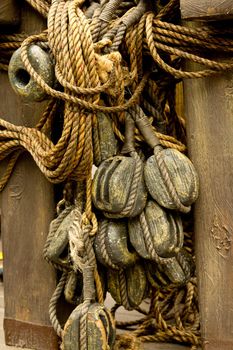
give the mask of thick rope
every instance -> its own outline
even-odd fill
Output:
[[[98,247],[100,250],[102,258],[105,264],[109,267],[113,269],[119,270],[119,267],[115,264],[112,261],[108,253],[106,248],[105,239],[107,231],[108,225],[108,221],[106,220],[99,225],[98,237],[99,235],[99,247]]]
[[[135,162],[135,168],[131,185],[129,197],[127,201],[126,207],[124,209],[120,214],[125,216],[128,215],[133,211],[136,199],[139,183],[140,180],[142,176],[143,169],[142,162],[137,152],[131,152],[131,155]]]
[[[163,154],[161,149],[154,148],[154,155],[160,172],[167,189],[171,198],[176,206],[176,208],[180,211],[184,213],[188,213],[192,207],[183,205],[179,198],[178,194],[172,182],[164,160]]]
[[[55,331],[59,337],[62,337],[63,330],[57,317],[57,305],[59,298],[60,298],[67,280],[68,273],[64,272],[60,280],[52,297],[49,304],[49,315],[51,323]]]
[[[159,1],[152,5],[150,1],[139,1],[136,6],[134,1],[102,0],[89,9],[85,1],[63,1],[25,0],[48,21],[48,30],[27,38],[26,34],[5,35],[0,33],[0,70],[7,71],[9,60],[13,52],[21,46],[22,59],[29,74],[51,99],[46,110],[35,127],[30,128],[14,125],[0,118],[0,160],[7,158],[8,164],[0,182],[0,191],[4,188],[12,173],[18,158],[25,150],[30,153],[38,166],[50,182],[57,183],[74,180],[85,182],[85,207],[81,226],[74,222],[75,236],[70,231],[70,256],[76,268],[82,268],[82,264],[76,260],[82,258],[83,248],[89,261],[94,267],[97,300],[103,304],[103,292],[92,245],[92,236],[97,232],[98,223],[92,207],[91,194],[91,173],[94,153],[96,159],[100,159],[98,138],[92,129],[97,128],[96,112],[109,113],[114,132],[120,144],[124,141],[125,112],[138,104],[147,116],[156,135],[164,147],[172,147],[182,152],[186,151],[185,140],[185,123],[182,117],[177,114],[174,97],[176,84],[183,78],[200,78],[232,70],[233,64],[212,59],[217,53],[232,54],[233,48],[232,29],[218,29],[215,25],[194,29],[179,26],[179,0],[172,0],[163,7]],[[132,329],[136,324],[138,328],[116,339],[116,349],[139,349],[143,341],[155,341],[188,343],[193,350],[200,346],[200,321],[198,311],[196,280],[190,280],[186,286],[180,287],[169,285],[165,275],[158,270],[154,279],[148,274],[147,278],[152,287],[150,313],[140,320],[127,324],[118,324]],[[34,69],[28,56],[28,49],[33,44],[37,44],[50,53],[55,64],[55,73],[57,81],[54,87],[49,86]],[[66,207],[73,204],[71,189],[66,188],[67,192],[58,207],[59,215],[50,231],[46,244],[44,255],[57,229],[70,210]],[[167,170],[159,153],[154,152],[162,175],[173,199],[179,209],[184,212],[189,211],[180,201],[172,185]],[[51,320],[58,334],[62,333],[56,317],[56,304],[64,286],[66,273],[64,273],[50,304]],[[166,259],[158,258],[145,218],[141,213],[140,221],[146,236],[145,245],[156,263],[163,264]],[[130,213],[133,206],[140,170],[139,165],[133,179],[131,191],[125,211]],[[203,70],[191,72],[182,71],[181,58],[203,65]],[[121,295],[124,305],[129,309],[126,282],[123,272],[120,277],[122,288]],[[147,157],[147,150],[143,137],[136,128],[135,133],[136,146],[142,149]],[[83,315],[81,323],[82,334],[81,347],[85,350],[86,343],[85,330],[87,316]],[[185,234],[185,248],[193,255],[193,243],[191,234]],[[53,135],[59,115],[62,120],[58,140],[54,142]],[[108,262],[108,258],[101,243],[101,253]]]
[[[127,310],[131,310],[133,309],[131,305],[130,304],[127,291],[127,286],[126,277],[123,269],[118,271],[119,280],[119,284],[121,300],[122,304],[125,308]]]

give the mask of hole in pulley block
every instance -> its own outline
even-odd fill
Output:
[[[30,76],[28,72],[24,69],[21,69],[17,70],[17,71],[15,76],[18,84],[22,87],[23,87],[27,86],[30,80]]]

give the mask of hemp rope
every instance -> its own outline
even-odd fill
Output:
[[[51,323],[54,329],[59,337],[62,337],[62,333],[63,331],[59,321],[57,317],[57,305],[59,298],[60,298],[67,280],[67,276],[68,276],[67,272],[63,272],[62,276],[51,299],[50,298],[49,309],[49,315]]]
[[[169,194],[176,206],[178,210],[184,213],[188,213],[191,210],[190,206],[187,206],[183,205],[179,198],[178,194],[173,184],[168,171],[163,157],[162,150],[157,147],[155,147],[154,151],[154,155],[160,172],[165,184]]]
[[[58,183],[68,179],[82,179],[86,181],[86,212],[84,228],[87,251],[93,261],[92,248],[89,236],[97,231],[97,224],[91,208],[90,190],[91,186],[90,171],[93,159],[93,146],[98,158],[98,140],[92,138],[92,129],[96,124],[96,112],[101,111],[110,115],[115,135],[123,142],[122,126],[124,122],[124,111],[140,103],[148,112],[154,131],[163,145],[185,151],[184,141],[180,134],[184,125],[182,119],[176,115],[170,85],[172,79],[173,88],[180,78],[199,78],[232,69],[232,64],[217,62],[203,56],[203,47],[209,58],[218,52],[232,53],[233,47],[232,30],[220,30],[213,27],[198,29],[191,29],[175,24],[179,10],[179,1],[173,0],[156,12],[147,12],[139,18],[137,23],[124,24],[136,7],[133,1],[115,1],[115,13],[107,12],[110,2],[103,0],[86,19],[81,10],[82,2],[60,2],[40,0],[25,0],[44,17],[49,17],[49,30],[25,39],[27,35],[0,35],[0,70],[7,70],[9,59],[13,51],[22,45],[22,58],[28,72],[52,99],[38,124],[33,128],[19,127],[0,119],[0,160],[9,158],[6,171],[0,182],[0,191],[4,188],[13,170],[15,163],[24,150],[30,152],[40,169],[51,182]],[[170,341],[175,340],[192,344],[192,349],[196,349],[200,342],[200,336],[196,282],[192,279],[181,291],[173,286],[156,289],[151,299],[151,314],[140,322],[138,329],[117,339],[116,348],[138,349],[142,341]],[[34,70],[28,58],[28,47],[33,43],[49,43],[56,61],[55,71],[58,80],[63,87],[63,91],[58,91],[48,86]],[[129,59],[126,77],[120,65],[125,64],[119,56],[112,61],[112,70],[105,81],[101,81],[100,76],[96,69],[97,54],[101,54],[119,49],[123,57],[128,55]],[[51,126],[58,107],[57,99],[61,99],[65,106],[64,123],[61,136],[56,145],[50,140]],[[182,72],[179,61],[172,56],[188,59],[201,64],[207,68],[199,72]],[[151,75],[143,68],[143,61],[145,57],[152,59]],[[161,79],[164,83],[159,86],[153,79],[153,73],[161,74]],[[192,242],[189,234],[185,239],[186,249],[192,250]],[[97,42],[104,37],[111,40],[113,45]],[[152,102],[156,97],[159,93],[159,104],[156,110]],[[145,141],[136,129],[137,144]],[[167,309],[174,302],[174,319],[170,309],[170,316]],[[149,335],[155,321],[158,325],[153,335]],[[162,133],[158,131],[163,122],[166,126]],[[175,321],[176,325],[168,324],[170,317]],[[100,301],[102,287],[97,287]],[[100,94],[104,95],[104,101],[100,100]],[[100,282],[96,273],[96,283]],[[115,87],[116,94],[111,94]],[[57,291],[56,299],[61,291]],[[181,301],[182,308],[178,307]]]
[[[108,221],[106,220],[99,225],[99,230],[98,234],[99,236],[99,240],[100,246],[99,246],[101,253],[101,255],[103,259],[105,264],[111,268],[116,270],[120,270],[119,269],[118,265],[114,264],[111,259],[107,251],[105,243],[105,237],[108,225]]]
[[[130,304],[127,291],[127,283],[126,278],[124,272],[125,271],[121,269],[118,271],[119,277],[119,283],[120,293],[122,304],[125,308],[127,310],[131,310],[133,309],[131,305]]]
[[[135,160],[135,167],[133,177],[131,184],[130,192],[129,197],[127,201],[127,203],[124,209],[121,213],[122,215],[126,215],[131,213],[133,210],[133,209],[136,199],[138,185],[143,171],[142,162],[137,152],[133,151],[134,152],[130,152],[130,156]]]

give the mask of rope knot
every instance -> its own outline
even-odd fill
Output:
[[[82,227],[85,228],[89,227],[89,236],[91,237],[95,235],[98,229],[98,223],[95,214],[93,212],[90,214],[88,216],[86,212],[82,214]]]
[[[110,58],[109,60],[110,53],[109,55],[105,55],[103,56],[96,53],[95,55],[96,57],[97,68],[97,72],[102,83],[106,83],[109,79],[110,74],[113,70],[113,62]]]
[[[118,335],[116,336],[116,340],[114,348],[114,350],[142,350],[141,342],[140,339],[131,333],[127,333],[123,335]]]

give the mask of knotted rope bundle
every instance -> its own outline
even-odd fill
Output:
[[[152,239],[153,232],[148,225],[145,204],[141,204],[139,219],[146,247],[151,257],[145,260],[134,251],[129,240],[127,219],[123,219],[124,234],[118,236],[114,225],[105,224],[98,229],[98,222],[102,222],[104,214],[93,208],[91,195],[92,187],[92,165],[104,164],[101,151],[101,139],[96,131],[101,121],[100,113],[105,113],[119,146],[114,154],[105,153],[114,158],[104,176],[100,173],[101,198],[109,198],[108,184],[112,176],[118,176],[119,155],[123,142],[128,143],[125,128],[128,112],[134,121],[133,139],[136,149],[130,149],[126,152],[137,161],[132,173],[141,175],[145,167],[145,159],[152,155],[145,131],[149,128],[157,147],[154,153],[159,172],[178,211],[188,212],[190,203],[185,207],[178,196],[179,192],[170,179],[169,166],[156,151],[166,147],[185,152],[185,120],[176,112],[175,99],[176,84],[183,78],[199,78],[219,73],[233,68],[232,64],[215,61],[209,58],[215,53],[221,51],[232,53],[233,39],[231,30],[220,31],[215,28],[191,29],[179,25],[179,1],[175,0],[152,3],[148,0],[133,1],[105,0],[96,1],[72,0],[65,1],[25,0],[49,22],[47,30],[27,38],[24,34],[0,35],[0,70],[6,70],[13,51],[21,47],[21,59],[30,76],[47,95],[49,99],[47,108],[36,126],[32,128],[16,126],[0,118],[0,160],[9,159],[8,166],[0,184],[1,191],[7,182],[20,155],[25,150],[29,152],[44,175],[53,183],[65,183],[64,197],[58,205],[58,216],[51,225],[43,256],[63,273],[50,304],[51,321],[58,335],[63,338],[65,347],[64,332],[56,315],[57,302],[66,287],[70,272],[83,274],[84,266],[94,268],[96,299],[102,306],[106,291],[111,289],[106,282],[111,273],[112,285],[118,287],[123,304],[129,309],[133,306],[142,313],[142,318],[132,322],[116,322],[117,327],[127,329],[128,333],[116,337],[114,349],[140,349],[142,342],[153,341],[189,343],[195,350],[200,344],[200,330],[196,282],[195,278],[190,278],[192,271],[187,254],[194,256],[191,224],[188,217],[183,218],[183,227],[169,216],[170,224],[160,230],[168,243],[171,236],[180,242],[175,249],[168,249],[170,256],[160,257],[156,249],[156,240]],[[36,69],[30,59],[29,49],[32,44],[40,46],[54,61],[55,84],[51,87]],[[89,305],[84,301],[85,309],[81,310],[79,326],[82,331],[79,348],[85,349],[88,330],[86,322]],[[118,247],[127,247],[127,253],[136,258],[127,260],[129,265],[119,264],[119,256],[113,237],[128,241]],[[205,69],[198,72],[186,72],[181,69],[181,57],[202,64]],[[135,270],[136,262],[139,266],[138,271],[145,271],[144,289],[135,288],[131,271]],[[125,217],[130,217],[136,194],[129,191],[125,206],[120,212]],[[150,301],[149,310],[143,310],[134,300],[141,300],[135,290],[143,297],[148,297]],[[107,334],[111,340],[105,347],[113,344],[113,336],[103,329],[110,319],[106,312],[106,319],[100,334]],[[140,114],[145,115],[143,129],[138,121]],[[92,249],[95,238],[95,250],[101,245],[99,255]],[[168,216],[161,214],[158,221],[162,222]],[[132,187],[135,192],[138,186],[135,179]],[[198,186],[195,176],[191,186]],[[120,305],[116,305],[112,311],[113,316]],[[107,275],[103,265],[102,260],[108,268]],[[75,289],[81,286],[72,286],[75,299]],[[117,197],[117,188],[112,195]],[[83,297],[81,292],[76,301]],[[174,270],[180,271],[174,276]],[[171,283],[179,281],[180,285]],[[54,143],[54,133],[57,139]],[[69,187],[72,182],[73,190]]]

